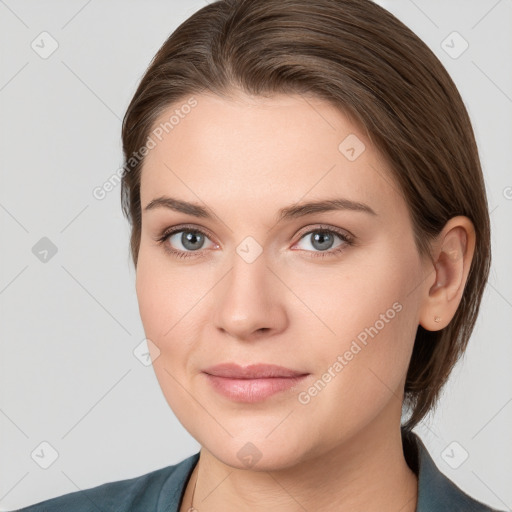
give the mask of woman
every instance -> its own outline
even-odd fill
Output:
[[[179,463],[132,479],[115,482],[49,500],[22,510],[217,511],[379,510],[386,511],[493,510],[463,492],[437,469],[420,438],[411,431],[434,406],[454,365],[466,349],[478,312],[490,265],[490,230],[485,188],[470,119],[453,81],[427,46],[395,17],[369,0],[228,0],[210,3],[179,26],[154,57],[125,114],[122,134],[125,163],[122,187],[123,209],[132,225],[131,246],[140,311],[155,372],[167,402],[185,428],[201,445],[201,451]]]

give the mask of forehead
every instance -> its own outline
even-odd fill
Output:
[[[341,196],[351,200],[371,203],[374,210],[382,210],[387,205],[395,209],[401,198],[397,187],[393,182],[386,163],[361,129],[339,110],[326,101],[309,96],[295,95],[277,95],[269,98],[241,95],[228,99],[209,94],[193,96],[195,107],[183,108],[189,98],[167,108],[154,124],[151,136],[155,144],[145,158],[141,179],[141,200],[143,207],[156,196],[167,194],[196,202],[200,199],[211,201],[213,206],[235,201],[246,206],[278,208],[305,198],[310,199]]]

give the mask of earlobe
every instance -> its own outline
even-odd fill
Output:
[[[473,223],[466,216],[458,216],[449,220],[438,237],[433,256],[435,262],[431,271],[434,276],[434,283],[431,279],[424,288],[424,295],[420,312],[419,322],[426,330],[437,331],[447,326],[455,314],[462,297],[474,252],[475,242],[475,233]]]

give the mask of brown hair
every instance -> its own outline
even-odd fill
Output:
[[[473,222],[476,234],[475,253],[459,308],[449,325],[439,331],[427,331],[419,325],[405,384],[404,405],[412,411],[403,428],[409,431],[433,408],[453,367],[464,352],[475,323],[490,267],[490,224],[485,188],[476,143],[468,114],[456,86],[436,56],[412,31],[386,10],[368,0],[222,0],[212,3],[197,11],[174,31],[155,55],[137,89],[123,120],[122,137],[125,162],[121,193],[122,207],[131,224],[131,255],[136,267],[141,234],[140,178],[144,160],[137,152],[146,145],[155,121],[165,109],[192,94],[208,92],[227,97],[236,89],[253,95],[270,96],[276,93],[310,94],[330,102],[362,126],[375,146],[390,163],[393,176],[407,204],[413,221],[416,244],[421,255],[429,256],[430,242],[453,216],[466,215]]]

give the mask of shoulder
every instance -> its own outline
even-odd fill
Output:
[[[95,487],[70,493],[40,502],[13,512],[89,512],[95,510],[114,510],[118,512],[166,511],[176,509],[182,495],[186,483],[199,457],[199,452],[176,464],[159,469],[137,477],[106,483]]]
[[[404,439],[404,452],[409,463],[412,458],[412,466],[418,477],[418,502],[416,512],[431,512],[442,510],[449,510],[453,512],[501,512],[477,500],[466,493],[438,469],[422,440],[413,432],[403,433]]]

